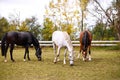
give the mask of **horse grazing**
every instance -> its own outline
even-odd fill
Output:
[[[80,53],[81,53],[82,50],[83,61],[86,61],[88,59],[90,62],[91,60],[91,55],[90,57],[91,53],[91,50],[90,49],[91,45],[92,37],[91,33],[88,31],[84,31],[80,33]],[[87,51],[89,48],[89,57],[87,59]],[[78,56],[79,59],[80,55],[79,53]]]
[[[67,32],[58,31],[54,31],[56,32],[53,32],[52,36],[53,46],[55,54],[54,64],[55,63],[59,60],[58,58],[60,54],[60,51],[61,47],[65,46],[64,59],[63,63],[66,64],[66,54],[68,49],[69,53],[69,57],[71,67],[73,64],[73,56],[74,56],[72,43],[71,42],[70,37]],[[56,52],[56,50],[57,46],[58,48]],[[56,53],[57,51],[57,55]]]
[[[26,53],[27,55],[28,60],[30,60],[29,53],[29,49],[28,49],[32,43],[34,45],[36,52],[35,54],[39,61],[41,60],[41,55],[42,51],[41,53],[41,48],[40,48],[38,40],[34,37],[32,33],[28,32],[8,32],[6,33],[5,34],[2,38],[1,43],[1,48],[2,56],[5,56],[5,60],[3,61],[7,62],[7,61],[6,57],[8,48],[10,45],[10,56],[12,61],[14,62],[16,60],[14,60],[12,55],[15,43],[17,45],[19,45],[25,47],[24,62],[26,59]]]

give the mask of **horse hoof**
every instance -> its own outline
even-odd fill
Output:
[[[15,60],[12,60],[12,62],[15,62]]]
[[[41,61],[41,59],[38,59],[38,61]]]
[[[62,63],[65,65],[66,63],[67,62]]]
[[[55,65],[57,62],[54,62]]]
[[[58,63],[60,60],[61,59],[57,59]]]
[[[27,59],[23,59],[24,63],[26,60]]]
[[[7,61],[8,60],[4,60],[5,64]]]
[[[73,66],[75,64],[70,64],[70,66]]]
[[[88,60],[91,61],[90,57]]]
[[[41,61],[43,59],[39,58],[38,57],[38,61]]]

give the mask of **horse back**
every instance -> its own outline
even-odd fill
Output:
[[[18,36],[17,32],[8,32],[6,38],[6,42],[11,43],[15,42],[18,38]]]
[[[70,49],[72,49],[73,49],[72,43],[70,39],[70,37],[67,32],[57,31],[55,31],[54,33],[53,31],[52,38],[53,43],[57,45],[58,46],[62,46],[60,47],[64,46],[68,47],[69,45],[69,49],[70,47],[69,51],[72,51]]]
[[[87,45],[91,45],[92,38],[92,34],[88,31],[84,31],[80,33],[80,42],[83,46],[84,45],[84,41],[88,42],[87,43]],[[86,38],[85,39],[85,37],[86,37]]]
[[[6,39],[8,43],[13,43],[19,45],[23,45],[28,43],[32,43],[32,38],[30,33],[28,32],[8,32],[7,35],[7,39]]]

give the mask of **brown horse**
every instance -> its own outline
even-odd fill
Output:
[[[92,37],[91,33],[88,31],[84,31],[80,33],[80,53],[81,53],[82,50],[83,61],[86,61],[88,59],[90,62],[91,60],[91,55],[90,57],[91,53],[91,50],[90,49],[91,45]],[[89,50],[89,57],[87,59],[87,50]],[[79,53],[78,56],[79,59],[80,55]]]

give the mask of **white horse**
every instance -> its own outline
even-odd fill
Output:
[[[60,51],[61,47],[65,46],[66,48],[64,54],[64,59],[63,63],[66,64],[66,54],[68,49],[69,53],[69,57],[71,67],[73,64],[73,59],[74,55],[73,50],[73,46],[71,42],[70,37],[67,32],[58,31],[54,31],[56,32],[53,32],[52,36],[53,46],[55,54],[54,64],[55,63],[58,61],[59,54],[60,56]],[[58,47],[58,48],[56,52],[56,47]],[[57,55],[56,53],[57,52]]]

